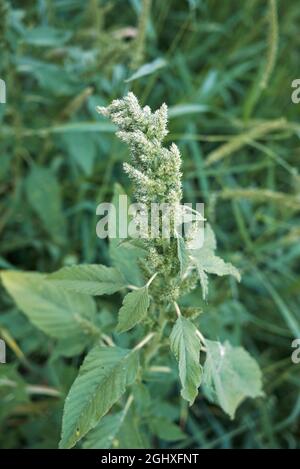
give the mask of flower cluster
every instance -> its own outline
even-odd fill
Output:
[[[179,206],[182,195],[180,165],[181,167],[181,159],[179,151],[176,145],[172,144],[169,149],[162,146],[162,142],[167,133],[167,107],[164,103],[158,110],[152,113],[149,106],[141,108],[135,95],[131,92],[121,100],[114,100],[111,105],[106,108],[98,106],[97,111],[103,115],[110,118],[119,128],[117,135],[120,139],[129,145],[133,164],[124,163],[124,169],[134,183],[136,201],[149,205],[153,202],[160,203],[167,203],[175,207]]]

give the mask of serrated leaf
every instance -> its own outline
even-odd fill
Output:
[[[192,249],[189,251],[191,259],[197,269],[199,276],[202,289],[203,297],[205,299],[208,293],[208,280],[207,273],[211,274],[215,274],[219,276],[230,275],[234,276],[239,282],[241,278],[239,271],[230,263],[226,263],[219,257],[214,254],[216,247],[216,241],[214,233],[209,224],[207,224],[205,230],[204,241],[203,246],[199,249]]]
[[[181,396],[185,399],[192,405],[198,393],[198,389],[201,382],[202,369],[200,363],[200,341],[196,334],[196,328],[192,322],[181,315],[177,320],[173,328],[170,336],[171,350],[174,354],[178,362],[179,368],[179,374],[182,387]]]
[[[55,241],[60,242],[65,242],[66,228],[65,220],[62,213],[62,209],[60,188],[57,180],[53,173],[49,169],[35,166],[31,170],[25,182],[26,195],[30,204],[42,222],[46,231],[50,234]]]
[[[7,291],[12,297],[21,311],[23,311],[30,321],[37,327],[50,336],[61,339],[68,338],[78,339],[78,336],[86,335],[88,326],[93,329],[93,320],[96,310],[94,300],[90,297],[77,293],[65,291],[45,280],[45,275],[37,273],[12,271],[3,271],[1,274],[2,281]]]
[[[62,429],[62,435],[60,443],[60,448],[72,448],[90,429],[94,428],[99,421],[119,399],[125,391],[127,386],[131,384],[135,381],[138,368],[138,352],[133,351],[116,347],[106,347],[96,346],[87,355],[71,388],[65,402]]]
[[[94,295],[112,294],[125,287],[125,283],[120,273],[114,268],[105,266],[103,265],[84,264],[80,265],[77,265],[65,267],[47,276],[48,281],[65,289],[74,291],[85,294]]]
[[[255,398],[263,395],[262,386],[262,377],[260,369],[255,360],[241,347],[232,347],[228,341],[223,344],[218,342],[206,340],[205,342],[207,351],[207,355],[204,367],[203,383],[208,396],[212,401],[220,405],[225,412],[232,418],[234,418],[235,412],[240,403],[247,397]]]
[[[145,318],[149,305],[150,301],[148,293],[148,288],[145,286],[129,293],[124,297],[123,304],[119,312],[119,319],[117,327],[117,332],[124,332],[130,329],[140,322]]]

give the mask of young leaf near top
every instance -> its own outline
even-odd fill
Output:
[[[148,288],[149,287],[145,286],[129,293],[124,297],[123,304],[119,312],[119,319],[117,328],[117,332],[125,332],[133,327],[145,318],[149,305],[150,301],[148,292]]]

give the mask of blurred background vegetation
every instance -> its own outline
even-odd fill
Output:
[[[181,423],[187,438],[170,446],[212,448],[300,448],[300,366],[291,362],[291,341],[300,336],[300,261],[300,245],[299,106],[291,102],[291,81],[299,77],[299,37],[300,4],[294,0],[250,0],[246,2],[211,0],[36,0],[0,1],[0,75],[7,85],[7,104],[0,104],[0,268],[50,272],[64,265],[83,262],[108,263],[107,244],[96,237],[96,205],[111,200],[114,182],[119,182],[129,191],[129,181],[122,171],[122,161],[128,158],[127,148],[114,137],[114,127],[95,112],[95,105],[104,105],[132,90],[143,103],[155,108],[165,101],[169,107],[169,134],[165,142],[176,141],[183,155],[184,199],[189,202],[204,202],[208,219],[216,232],[220,254],[241,269],[244,278],[239,286],[226,279],[213,279],[207,304],[202,303],[199,289],[189,300],[190,306],[203,304],[202,329],[206,336],[244,345],[256,358],[263,370],[265,399],[245,402],[239,409],[235,420],[231,421],[217,408],[200,397],[190,410],[182,401],[179,405],[176,381],[171,389],[161,386],[154,411],[159,418],[167,417]],[[0,310],[0,332],[7,345],[7,365],[0,365],[0,448],[56,448],[59,438],[63,400],[82,360],[32,326],[1,287]],[[143,426],[143,412],[138,412],[131,426],[131,440],[122,442],[123,447],[136,446],[134,428]],[[115,303],[101,299],[99,306],[107,310],[106,321],[116,314],[120,301],[117,294]],[[167,445],[158,435],[146,444],[159,448]],[[168,395],[167,405],[158,400]]]

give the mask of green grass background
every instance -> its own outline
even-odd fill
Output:
[[[178,391],[175,384],[168,406],[159,412],[175,413],[188,437],[173,447],[228,448],[300,448],[300,366],[291,362],[291,340],[300,337],[299,217],[300,205],[299,146],[300,106],[291,102],[291,82],[300,76],[299,61],[300,39],[299,33],[300,5],[296,0],[227,0],[108,0],[0,1],[0,75],[7,85],[7,103],[0,106],[0,268],[50,272],[64,265],[83,262],[108,262],[107,244],[96,237],[96,205],[111,199],[114,182],[121,182],[129,192],[129,181],[122,171],[122,161],[128,160],[128,150],[114,137],[114,127],[95,112],[95,105],[104,105],[132,90],[143,104],[149,104],[153,110],[165,101],[169,107],[169,132],[166,142],[175,141],[182,152],[185,202],[205,202],[206,216],[216,232],[220,254],[242,270],[243,281],[239,286],[227,279],[211,279],[208,303],[201,303],[199,289],[190,301],[203,307],[202,329],[209,338],[228,339],[234,344],[242,344],[255,356],[263,371],[265,398],[243,403],[232,422],[217,408],[200,396],[191,409],[177,399]],[[83,357],[64,359],[56,344],[34,328],[16,308],[1,287],[0,310],[0,331],[7,344],[7,365],[0,365],[0,448],[56,448],[59,438],[63,400]],[[166,443],[157,437],[148,443],[154,447],[165,447]],[[38,180],[29,177],[34,166],[40,168],[41,176]],[[147,75],[140,76],[142,64],[150,64]],[[115,313],[120,301],[108,306]]]

